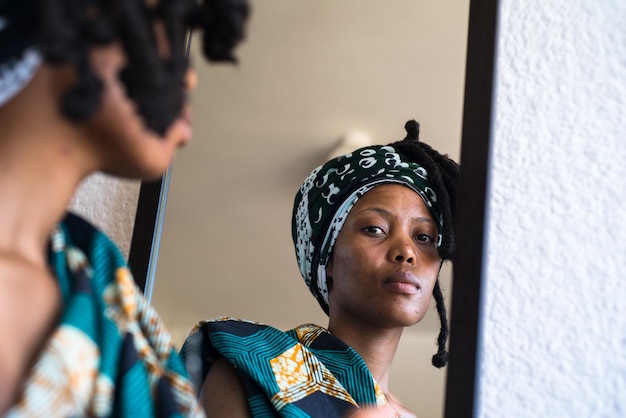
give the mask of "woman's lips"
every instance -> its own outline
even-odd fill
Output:
[[[421,287],[418,279],[413,273],[409,272],[401,271],[394,274],[387,278],[383,283],[386,288],[391,291],[395,293],[408,294],[414,294],[418,293]]]

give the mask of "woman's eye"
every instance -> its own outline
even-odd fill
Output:
[[[362,229],[364,231],[371,234],[381,234],[384,232],[383,229],[377,226],[368,226]]]
[[[434,243],[435,241],[433,237],[427,234],[420,234],[416,235],[417,242],[418,241],[426,243]]]

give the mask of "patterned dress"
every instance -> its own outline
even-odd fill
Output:
[[[386,404],[384,396],[360,355],[347,345],[320,326],[307,324],[285,332],[263,324],[223,317],[207,321],[203,321],[194,328],[184,344],[181,353],[191,379],[198,391],[212,363],[218,358],[223,356],[235,367],[240,376],[248,398],[248,403],[253,417],[344,417],[358,406]]]
[[[50,248],[50,265],[57,279],[63,301],[63,311],[59,322],[26,379],[17,402],[8,413],[7,417],[65,417],[88,416],[100,417],[153,416],[165,417],[204,416],[196,401],[193,388],[187,379],[183,364],[174,349],[169,335],[165,330],[161,321],[137,288],[122,256],[115,245],[101,232],[75,215],[68,215],[52,236]]]

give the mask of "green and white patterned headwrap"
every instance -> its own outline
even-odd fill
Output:
[[[350,211],[358,199],[370,190],[379,185],[393,183],[406,185],[417,193],[423,200],[437,225],[438,231],[437,247],[441,245],[443,233],[443,218],[437,203],[437,195],[429,183],[427,169],[413,162],[390,146],[368,146],[331,160],[311,172],[302,185],[295,198],[292,219],[292,233],[299,269],[307,285],[324,310],[328,315],[328,292],[326,280],[326,266],[337,238]]]

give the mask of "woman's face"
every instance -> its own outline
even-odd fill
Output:
[[[170,126],[162,137],[147,128],[133,101],[127,96],[125,86],[119,78],[119,73],[127,62],[121,45],[116,43],[108,46],[94,48],[90,54],[90,60],[94,73],[102,79],[104,89],[99,109],[85,124],[86,136],[95,149],[95,155],[100,159],[100,170],[116,176],[147,179],[158,178],[165,171],[174,156],[176,149],[188,143],[191,137],[190,107],[186,105],[182,108],[179,116]],[[155,26],[159,50],[163,55],[168,53],[167,39],[160,32],[160,26]],[[195,75],[190,69],[186,75],[185,86],[181,85],[181,89],[191,90],[195,85]],[[155,100],[159,100],[159,92],[155,92]]]
[[[360,198],[350,212],[336,241],[331,259],[327,267],[327,275],[329,283],[329,314],[331,322],[344,320],[348,323],[360,323],[387,328],[410,326],[420,321],[425,315],[440,268],[440,259],[436,245],[437,226],[419,195],[407,187],[396,184],[386,184],[374,188]]]

